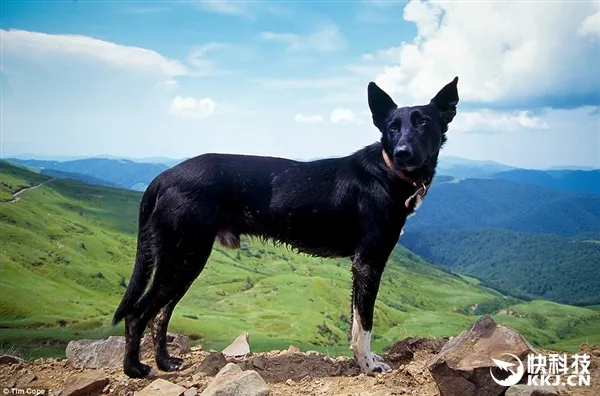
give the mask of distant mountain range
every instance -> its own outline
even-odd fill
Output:
[[[465,178],[486,177],[496,173],[516,169],[515,167],[510,166],[493,161],[483,161],[473,160],[450,156],[440,156],[438,163],[437,174],[442,175],[448,175],[459,178]]]
[[[408,220],[399,243],[423,257],[449,267],[455,271],[477,277],[492,287],[514,296],[549,299],[565,303],[583,305],[600,304],[600,272],[597,267],[600,262],[600,194],[592,194],[598,187],[586,183],[598,177],[598,171],[533,171],[520,172],[516,170],[493,176],[498,178],[437,181],[415,216]],[[540,187],[543,181],[552,188]],[[511,177],[519,182],[502,180]]]
[[[600,195],[576,193],[545,188],[538,186],[493,179],[466,179],[447,182],[434,183],[422,205],[415,216],[411,217],[407,222],[406,230],[423,231],[460,230],[482,228],[497,228],[517,231],[571,236],[582,233],[600,231]]]
[[[100,159],[123,160],[140,163],[150,163],[163,164],[169,166],[173,166],[178,163],[183,161],[188,158],[177,159],[166,157],[145,157],[141,158],[117,156],[106,154],[91,156],[42,155],[28,154],[21,154],[2,158],[2,159],[14,161],[12,162],[23,160],[34,160],[54,162],[62,162],[89,159]]]
[[[549,170],[545,171],[520,169],[515,169],[491,175],[492,178],[555,189],[559,190],[586,193],[600,194],[600,170]]]
[[[168,168],[167,165],[155,163],[141,163],[123,159],[92,158],[67,161],[27,160],[10,158],[9,161],[42,171],[41,173],[51,174],[56,177],[73,179],[89,183],[90,177],[95,181],[91,184],[101,184],[111,187],[117,187],[139,191],[143,191],[152,180],[160,173]]]

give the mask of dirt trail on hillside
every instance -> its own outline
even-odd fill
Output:
[[[428,362],[444,344],[439,339],[422,343],[415,350],[405,354],[400,351],[392,351],[385,357],[394,369],[390,372],[372,377],[359,374],[359,370],[352,359],[345,357],[331,358],[316,352],[303,352],[273,351],[265,353],[251,354],[244,358],[229,358],[228,361],[238,363],[244,370],[251,369],[256,370],[267,383],[273,396],[312,395],[354,396],[359,395],[379,396],[388,395],[439,396],[439,391],[427,367]],[[39,359],[34,362],[4,365],[0,371],[0,388],[21,387],[52,389],[44,394],[59,395],[66,379],[75,374],[97,370],[74,369],[63,359]],[[208,353],[194,347],[191,352],[185,355],[185,363],[181,370],[173,373],[155,372],[156,376],[150,379],[130,379],[123,374],[120,367],[98,370],[110,380],[101,394],[133,396],[135,392],[140,390],[159,377],[189,389],[194,387],[199,395],[214,378],[203,373],[193,374],[200,363]],[[600,350],[582,346],[582,352],[592,355],[592,363],[590,367],[592,386],[566,389],[561,390],[561,395],[574,395],[591,396],[600,394]],[[154,366],[154,361],[144,361]]]
[[[19,190],[13,194],[13,199],[10,201],[3,202],[6,203],[14,203],[18,202],[21,198],[20,197],[23,193],[29,190],[32,190],[40,187],[57,179],[55,178],[51,178],[36,185],[31,187],[23,188]]]

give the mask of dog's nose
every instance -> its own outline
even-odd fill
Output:
[[[407,146],[401,146],[395,148],[394,153],[395,158],[401,160],[405,160],[411,157],[412,157],[412,150]]]

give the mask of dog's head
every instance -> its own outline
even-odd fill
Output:
[[[455,77],[453,81],[444,86],[427,105],[423,105],[408,107],[398,107],[387,93],[386,93],[373,82],[368,84],[368,101],[374,124],[381,131],[383,147],[396,169],[409,172],[423,167],[432,161],[436,161],[440,150],[446,139],[445,133],[447,132],[448,126],[456,114],[456,106],[459,100],[457,87],[458,77]]]

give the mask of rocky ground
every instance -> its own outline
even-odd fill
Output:
[[[44,390],[46,394],[65,396],[90,395],[131,395],[148,396],[239,395],[402,395],[429,396],[440,395],[439,378],[431,377],[430,364],[441,356],[440,351],[448,340],[407,339],[393,345],[384,357],[393,370],[387,373],[371,377],[360,374],[357,366],[352,359],[345,357],[332,358],[316,352],[301,352],[292,345],[289,350],[255,354],[246,352],[243,356],[225,356],[220,352],[203,351],[201,347],[183,348],[184,365],[180,371],[172,373],[153,372],[154,377],[147,379],[130,379],[123,374],[120,365],[112,363],[113,367],[77,368],[72,366],[99,365],[97,360],[78,361],[63,359],[39,359],[33,362],[25,362],[9,357],[0,357],[0,391],[4,394],[36,394],[35,390]],[[583,345],[581,352],[591,355],[591,387],[556,388],[536,393],[530,387],[523,392],[515,387],[505,395],[581,395],[585,396],[600,395],[600,348]],[[491,393],[480,387],[473,394],[485,396]],[[143,361],[155,367],[151,358]],[[465,335],[472,338],[474,332]],[[111,365],[104,361],[101,365]]]
[[[406,359],[412,354],[407,353],[404,358],[387,359],[395,370],[372,378],[359,373],[359,369],[352,359],[344,357],[333,358],[314,352],[276,351],[251,355],[240,358],[226,358],[228,362],[239,363],[243,369],[253,369],[265,380],[273,395],[438,395],[437,387],[427,368],[427,362],[439,347],[440,341],[426,341],[416,351],[413,358]],[[101,373],[101,377],[108,378],[109,382],[103,387],[101,394],[131,395],[147,386],[157,378],[161,378],[189,389],[194,387],[199,395],[215,377],[204,373],[193,374],[209,353],[193,348],[191,352],[186,354],[184,366],[181,371],[170,373],[157,372],[157,377],[134,381],[123,374],[120,367],[96,369],[73,369],[66,359],[40,359],[30,363],[4,365],[0,375],[0,388],[31,388],[52,389],[54,395],[61,394],[57,391],[64,389],[67,379],[81,373]],[[152,359],[147,359],[145,363],[153,365]]]

